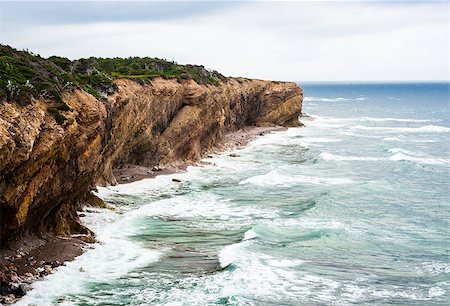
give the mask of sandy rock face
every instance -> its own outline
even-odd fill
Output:
[[[198,84],[191,80],[178,81],[156,78],[149,84],[142,85],[130,80],[117,80],[118,91],[108,97],[106,101],[99,101],[89,94],[79,90],[64,93],[63,98],[70,110],[61,112],[66,119],[61,125],[56,122],[54,116],[48,112],[48,101],[35,100],[27,106],[5,101],[0,103],[0,192],[1,234],[2,246],[7,240],[19,235],[50,232],[58,234],[83,233],[90,231],[79,224],[76,209],[82,199],[97,185],[115,184],[116,180],[112,173],[112,169],[128,164],[147,166],[176,164],[178,162],[195,161],[223,139],[225,133],[251,125],[266,126],[270,125],[297,126],[302,103],[302,91],[296,84],[244,79],[229,79],[218,86]]]

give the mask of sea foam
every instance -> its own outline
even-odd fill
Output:
[[[319,155],[322,159],[323,159],[327,161],[376,161],[381,160],[381,158],[375,157],[369,157],[349,156],[343,156],[331,154],[331,153],[324,152]]]
[[[315,102],[338,102],[357,101],[366,101],[367,99],[366,97],[350,98],[339,97],[335,98],[314,97],[304,97],[303,101],[306,102],[314,101]]]
[[[433,125],[429,125],[418,127],[379,127],[359,125],[356,125],[351,127],[351,129],[355,129],[372,131],[391,132],[417,133],[441,133],[450,132],[450,128],[441,126]]]
[[[251,177],[240,182],[240,184],[251,184],[261,186],[276,186],[287,187],[299,184],[329,185],[349,184],[353,182],[351,179],[341,178],[318,177],[314,176],[298,175],[288,175],[280,174],[275,170],[270,172],[263,175],[259,175]]]

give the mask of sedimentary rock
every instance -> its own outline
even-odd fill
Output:
[[[267,126],[272,125],[297,126],[302,102],[302,90],[294,83],[288,83],[232,78],[221,81],[219,85],[198,85],[195,81],[155,78],[148,84],[143,84],[127,79],[114,80],[118,90],[100,101],[87,92],[77,89],[65,90],[61,96],[68,109],[59,112],[67,119],[58,123],[55,116],[49,110],[52,104],[39,98],[26,105],[7,100],[0,102],[0,192],[1,240],[3,246],[9,239],[23,235],[49,232],[57,234],[90,233],[87,229],[79,223],[76,209],[96,185],[117,184],[112,169],[128,164],[164,167],[188,161],[197,161],[202,155],[220,142],[226,133],[251,125]]]

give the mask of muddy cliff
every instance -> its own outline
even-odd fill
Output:
[[[187,78],[170,79],[158,77],[144,83],[125,78],[114,79],[114,90],[101,99],[81,88],[73,88],[61,91],[61,99],[57,101],[44,97],[32,98],[28,104],[6,98],[0,103],[0,192],[1,238],[3,247],[9,239],[16,239],[27,235],[89,233],[79,222],[76,211],[97,185],[117,184],[112,170],[126,165],[155,166],[165,167],[199,160],[203,154],[221,143],[225,134],[249,126],[297,126],[302,103],[302,90],[294,83],[275,82],[240,78],[226,78],[215,84],[198,84],[195,80]],[[55,111],[55,105],[59,103],[65,106]]]

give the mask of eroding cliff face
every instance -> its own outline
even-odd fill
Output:
[[[301,112],[302,91],[296,84],[244,79],[229,79],[218,86],[197,84],[193,80],[177,81],[157,78],[145,86],[130,80],[116,80],[118,90],[104,101],[100,101],[84,91],[79,90],[64,92],[63,99],[70,109],[61,113],[66,119],[61,125],[57,123],[54,116],[47,111],[51,106],[47,101],[33,100],[31,104],[22,106],[14,102],[0,102],[0,193],[1,235],[2,245],[11,238],[30,233],[49,233],[63,234],[89,232],[78,221],[76,210],[85,196],[98,184],[116,184],[112,169],[128,164],[147,166],[161,165],[165,166],[188,161],[197,161],[204,152],[221,142],[225,133],[250,125],[270,125],[299,126],[298,117]]]

